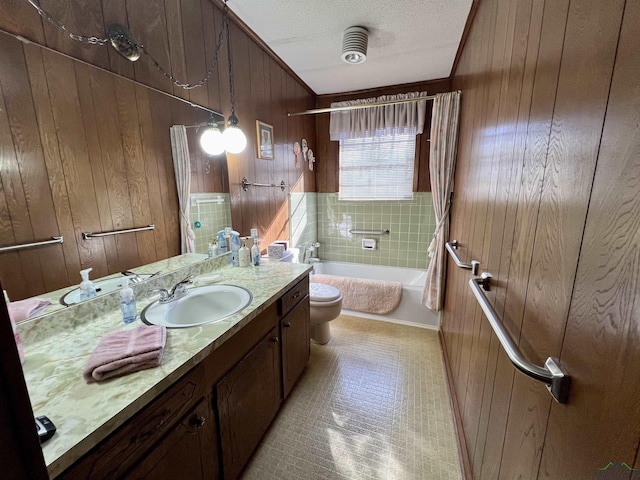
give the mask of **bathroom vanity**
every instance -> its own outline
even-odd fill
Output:
[[[278,263],[255,268],[221,268],[222,282],[240,285],[253,292],[254,300],[250,306],[227,321],[195,328],[169,330],[163,363],[159,368],[147,370],[99,384],[85,385],[81,379],[81,369],[69,389],[77,391],[61,393],[72,397],[82,390],[87,396],[69,402],[66,413],[34,383],[39,374],[46,383],[46,372],[25,372],[35,413],[48,406],[47,414],[57,423],[59,433],[43,449],[51,478],[69,479],[104,478],[131,478],[158,479],[173,478],[234,479],[239,475],[304,369],[309,357],[309,327],[308,266]],[[36,343],[25,367],[34,362],[45,346]],[[54,340],[78,344],[72,332]],[[86,333],[95,327],[81,325],[76,334]],[[80,367],[87,356],[75,364]],[[107,315],[106,324],[114,321]],[[88,425],[77,425],[86,420]]]

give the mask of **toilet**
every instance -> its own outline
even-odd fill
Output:
[[[309,286],[310,308],[310,333],[311,341],[318,344],[327,344],[331,338],[329,322],[333,320],[339,316],[341,311],[343,297],[340,291],[335,287],[326,284],[311,282]]]

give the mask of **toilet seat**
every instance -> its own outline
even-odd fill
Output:
[[[342,298],[342,294],[337,288],[330,285],[319,283],[310,282],[309,293],[311,303],[312,302],[324,303],[333,302]]]

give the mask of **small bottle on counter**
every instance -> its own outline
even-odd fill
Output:
[[[129,285],[129,278],[124,276],[122,289],[120,291],[121,302],[120,303],[123,321],[126,324],[132,323],[136,319],[137,313],[136,306],[136,302],[133,291]]]
[[[239,260],[239,266],[241,267],[245,267],[250,265],[251,263],[251,257],[249,249],[246,247],[246,243],[242,241],[242,245],[238,252]]]
[[[251,261],[254,266],[260,266],[261,251],[259,245],[258,230],[253,227],[250,231],[253,240],[253,244],[251,250]]]
[[[92,270],[92,268],[86,268],[88,269],[81,270],[80,273],[82,280],[79,286],[80,294],[80,300],[85,300],[96,297],[96,288],[93,282],[89,278],[89,274]]]
[[[260,264],[261,253],[260,248],[257,242],[257,239],[254,239],[254,243],[251,249],[251,256],[252,264],[255,266],[259,266]]]

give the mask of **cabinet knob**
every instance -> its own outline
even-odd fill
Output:
[[[292,298],[294,299],[298,299],[296,298],[300,297],[301,293],[300,291],[296,291],[293,295]]]
[[[291,323],[289,322],[285,323],[284,322],[284,327],[289,328],[291,327]]]
[[[274,343],[278,343],[279,341],[279,337],[275,336],[277,337],[272,338],[272,340],[270,340]]]
[[[205,424],[206,422],[206,418],[202,416],[198,417],[197,417],[192,420],[192,424],[198,429],[202,428]]]

